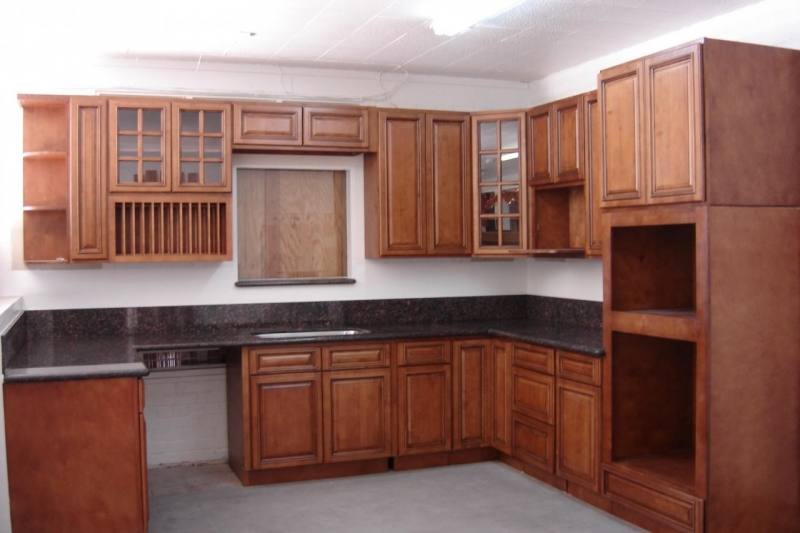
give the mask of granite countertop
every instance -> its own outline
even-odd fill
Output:
[[[408,324],[392,326],[365,326],[370,332],[353,336],[311,337],[298,337],[290,339],[260,339],[254,333],[285,330],[253,327],[210,331],[206,333],[195,332],[126,337],[122,336],[62,338],[56,337],[45,337],[38,339],[28,339],[23,348],[5,363],[5,382],[37,381],[63,379],[81,379],[105,377],[134,377],[147,375],[149,371],[142,362],[141,351],[188,349],[298,343],[345,342],[417,338],[497,336],[599,357],[604,354],[601,329],[536,323],[526,320],[505,320],[500,321],[477,321],[436,324]]]

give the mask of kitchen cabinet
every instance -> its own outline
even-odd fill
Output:
[[[601,143],[602,139],[601,123],[597,91],[587,94],[584,101],[585,141],[585,156],[586,182],[585,189],[586,211],[585,221],[586,233],[586,256],[602,256],[602,215],[600,204],[602,193]]]
[[[302,119],[303,111],[301,106],[297,105],[251,103],[237,103],[233,103],[233,144],[279,146],[299,146],[303,144],[302,131]]]
[[[231,192],[231,157],[232,153],[231,116],[231,105],[226,103],[176,101],[171,104],[173,132],[171,137],[172,143],[172,189],[177,192]]]
[[[490,340],[453,341],[453,449],[477,448],[490,445],[491,423],[490,369],[492,353]]]
[[[109,192],[163,192],[171,190],[171,127],[170,104],[169,100],[124,98],[108,100],[109,118]]]
[[[491,386],[492,425],[491,440],[494,447],[504,453],[511,455],[511,435],[512,431],[511,414],[511,353],[507,343],[496,341],[492,344],[491,370],[492,388]]]
[[[584,106],[583,95],[578,95],[551,103],[536,107],[528,111],[528,127],[530,168],[529,173],[530,183],[536,185],[584,181],[584,125],[583,120]]]
[[[379,133],[378,154],[368,154],[365,160],[365,203],[367,256],[372,258],[396,256],[438,256],[469,255],[471,246],[468,115],[458,113],[410,111],[406,110],[385,110],[378,113]]]
[[[599,93],[602,128],[602,207],[701,201],[705,198],[701,45],[693,44],[664,52],[602,71],[599,76]]]
[[[552,473],[554,468],[555,448],[555,432],[553,426],[528,417],[518,412],[514,412],[512,418],[512,455],[527,465],[534,466],[548,473]]]
[[[107,185],[106,102],[104,98],[88,97],[72,97],[70,101],[70,151],[71,155],[69,172],[70,178],[70,260],[102,260],[108,257]]]
[[[556,434],[557,450],[556,473],[563,478],[586,487],[596,492],[600,490],[600,467],[601,395],[599,375],[600,359],[594,361],[583,355],[559,353],[559,358],[564,358],[559,363],[559,374],[556,391]],[[583,370],[598,368],[596,385],[587,384],[572,380],[565,377],[588,376]]]
[[[524,253],[528,243],[526,156],[525,113],[478,114],[472,115],[472,133],[473,159],[472,163],[474,204],[473,209],[473,253],[477,255],[504,255]]]
[[[449,364],[397,367],[398,451],[399,456],[424,453],[445,452],[452,449],[452,383],[451,368]]]
[[[259,375],[250,377],[252,454],[254,468],[258,469],[317,464],[323,461],[323,430],[322,381],[320,372],[306,372],[271,375]]]
[[[340,370],[323,373],[323,394],[325,442],[324,447],[324,462],[350,461],[388,457],[393,454],[391,368],[372,368],[356,370]]]
[[[303,146],[366,149],[369,145],[369,110],[363,107],[333,106],[303,106]]]
[[[511,387],[512,409],[529,417],[551,425],[555,422],[555,377],[520,368],[512,367]]]
[[[14,531],[113,531],[146,532],[148,519],[147,478],[141,378],[126,378],[7,383],[3,385],[6,445],[11,524]]]

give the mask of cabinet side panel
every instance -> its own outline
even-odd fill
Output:
[[[800,519],[800,392],[800,208],[744,208],[716,207],[709,210],[710,284],[709,492],[707,515],[707,531],[795,531]]]
[[[800,206],[800,180],[796,171],[800,165],[800,101],[797,94],[800,83],[800,52],[791,50],[708,39],[703,46],[705,103],[708,198],[711,205]]]

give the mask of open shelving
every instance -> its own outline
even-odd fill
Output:
[[[25,262],[67,262],[69,258],[68,219],[68,139],[69,121],[68,98],[25,95],[19,100],[23,110],[23,238]]]
[[[531,197],[531,223],[533,248],[531,252],[535,255],[582,255],[585,250],[585,201],[584,184],[580,183],[566,186],[537,186],[532,188]]]

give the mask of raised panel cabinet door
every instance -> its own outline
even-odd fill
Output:
[[[107,164],[106,99],[91,97],[71,97],[70,102],[70,254],[71,260],[100,260],[108,258],[107,182]]]
[[[233,103],[233,143],[239,145],[301,146],[302,142],[302,107],[294,105],[267,104]]]
[[[556,424],[557,436],[556,470],[558,475],[572,482],[578,483],[596,491],[600,490],[600,466],[601,396],[599,387],[559,379],[557,386],[557,420]]]
[[[452,407],[451,368],[449,364],[413,367],[397,367],[398,393],[398,455],[405,455],[449,451],[452,447]]]
[[[303,111],[303,145],[320,147],[367,148],[369,144],[369,109],[360,107],[334,106],[318,106],[314,107],[304,106]]]
[[[655,55],[644,59],[644,174],[647,185],[647,203],[661,203],[695,201],[702,201],[704,197],[703,99],[702,86],[701,44],[697,44]]]
[[[507,454],[511,454],[511,383],[511,351],[505,342],[495,342],[492,346],[491,362],[492,416],[492,430],[491,435],[492,445],[499,450]]]
[[[428,255],[469,255],[471,251],[471,203],[469,115],[448,113],[427,113],[426,118],[426,136],[427,224],[428,230],[427,241]]]
[[[639,205],[645,203],[642,155],[642,78],[643,64],[641,59],[605,70],[600,73],[598,81],[602,137],[601,152],[602,186],[601,207],[609,207],[632,205]]]
[[[351,370],[324,372],[323,380],[324,432],[324,462],[362,460],[392,456],[391,368],[378,369]]]
[[[553,123],[552,133],[553,139],[551,144],[553,152],[552,156],[554,168],[554,182],[576,182],[584,179],[584,173],[583,100],[583,94],[554,102],[552,107]]]
[[[512,409],[529,417],[534,418],[548,424],[553,424],[555,420],[555,377],[528,370],[514,367],[511,372],[512,376],[511,386],[512,390]]]
[[[174,101],[172,105],[172,172],[173,190],[183,192],[231,192],[231,168],[232,146],[231,105],[227,103]]]
[[[108,127],[109,188],[110,192],[164,192],[171,190],[171,127],[170,102],[165,100],[121,98],[108,100]]]
[[[424,143],[425,114],[421,112],[407,111],[395,111],[379,113],[380,132],[379,137],[379,201],[381,232],[380,255],[424,255],[427,249],[426,242],[425,164]]]
[[[534,184],[546,184],[554,182],[553,161],[553,151],[551,145],[553,141],[553,107],[550,103],[532,109],[528,111],[529,157],[529,172],[530,182]]]
[[[555,456],[555,430],[552,426],[524,416],[518,413],[514,413],[513,418],[512,449],[512,456],[528,464],[538,467],[550,473],[554,472]]]
[[[489,445],[491,428],[490,421],[490,398],[488,392],[490,386],[489,373],[489,359],[491,355],[491,341],[485,340],[457,341],[453,343],[453,406],[454,418],[453,422],[454,434],[453,449],[475,448]]]
[[[593,256],[602,255],[602,214],[600,206],[600,200],[602,195],[601,186],[601,148],[602,134],[598,100],[596,91],[586,95],[584,106],[585,162],[586,183],[585,187],[586,213],[586,254]]]
[[[323,457],[323,426],[321,372],[261,376],[250,377],[252,459],[254,468],[261,469],[314,464],[322,463]]]

